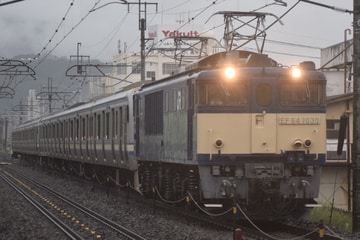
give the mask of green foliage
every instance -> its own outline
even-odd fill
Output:
[[[324,224],[330,226],[331,226],[337,229],[344,231],[352,232],[352,214],[348,212],[341,210],[333,208],[332,210],[330,206],[322,206],[324,207],[314,208],[311,212],[311,213],[309,217],[309,220],[313,222],[320,222],[320,220],[323,220]]]

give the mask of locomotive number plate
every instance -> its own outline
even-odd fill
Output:
[[[320,117],[279,117],[279,124],[282,125],[320,125]]]

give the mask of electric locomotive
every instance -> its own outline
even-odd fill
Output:
[[[265,55],[244,51],[230,51],[216,54],[188,66],[187,72],[145,86],[138,91],[135,98],[136,134],[136,155],[139,162],[139,170],[143,191],[147,192],[155,184],[167,199],[176,199],[188,193],[203,203],[222,206],[236,201],[252,218],[271,217],[289,213],[318,197],[321,170],[326,158],[325,105],[325,95],[326,81],[324,75],[316,70],[313,62],[305,62],[296,68],[283,68]]]
[[[24,124],[13,130],[13,154],[21,155],[23,159],[61,168],[76,169],[82,175],[97,175],[130,183],[136,190],[151,196],[155,188],[165,200],[178,200],[189,194],[197,203],[224,205],[236,203],[251,218],[266,218],[288,214],[318,197],[321,170],[326,158],[325,96],[326,80],[322,72],[316,71],[313,62],[305,62],[295,69],[282,67],[266,55],[245,51],[234,50],[215,54],[190,65],[182,72],[161,80],[124,90],[111,96],[74,107]]]

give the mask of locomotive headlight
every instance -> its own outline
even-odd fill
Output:
[[[293,147],[296,148],[300,148],[303,144],[303,142],[299,139],[295,139],[293,142]]]
[[[302,72],[300,68],[298,67],[292,67],[291,72],[291,73],[294,78],[299,78],[301,76]]]
[[[234,78],[236,73],[234,68],[232,67],[227,67],[225,70],[224,75],[225,73],[226,78],[231,79],[233,79]]]
[[[216,139],[215,144],[214,142],[215,147],[219,149],[223,147],[224,145],[223,140],[220,139]]]

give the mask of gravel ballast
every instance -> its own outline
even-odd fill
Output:
[[[129,204],[126,199],[126,193],[113,188],[108,196],[104,189],[96,188],[92,191],[92,183],[75,177],[61,177],[60,174],[50,173],[43,170],[36,170],[15,163],[9,166],[13,168],[27,176],[45,184],[60,193],[64,194],[68,197],[75,200],[89,208],[126,227],[131,229],[147,239],[170,239],[175,240],[179,239],[206,240],[210,239],[215,240],[233,239],[233,234],[229,231],[213,228],[197,223],[188,222],[184,217],[173,214],[169,214],[162,210],[156,209],[155,214],[151,204],[145,206],[144,203],[129,199]],[[64,235],[32,206],[1,179],[0,180],[0,239],[5,239],[9,240],[14,239],[64,239]]]

